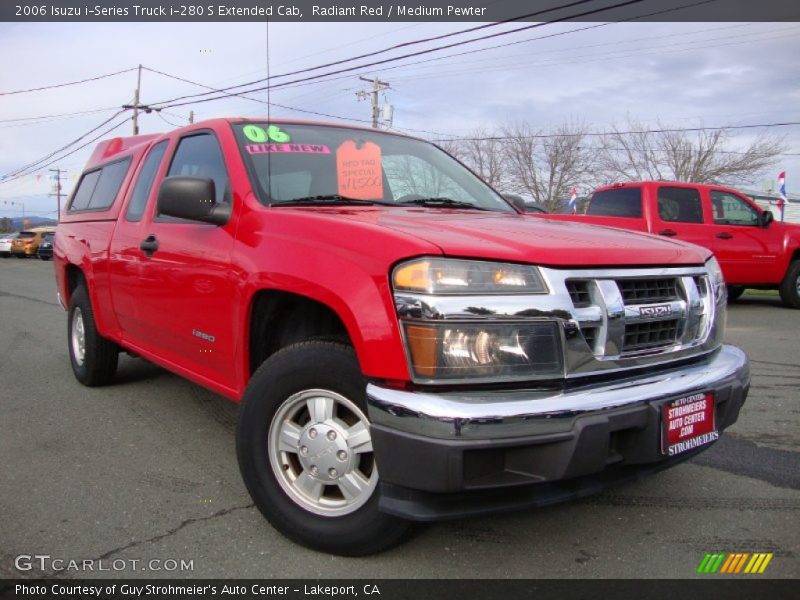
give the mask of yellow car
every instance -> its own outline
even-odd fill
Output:
[[[22,231],[12,242],[10,251],[12,255],[18,258],[23,258],[32,256],[36,256],[43,233],[40,231]]]

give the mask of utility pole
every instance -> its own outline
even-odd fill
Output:
[[[372,127],[377,129],[379,126],[379,116],[378,93],[387,89],[391,89],[389,83],[381,81],[376,77],[372,80],[362,76],[358,79],[372,84],[372,90],[362,90],[355,93],[360,101],[361,100],[371,96],[372,120]]]
[[[141,89],[141,80],[142,64],[138,65],[137,86],[134,92],[134,100],[133,104],[126,104],[121,107],[126,110],[133,109],[133,135],[139,135],[139,128],[138,119],[140,110],[148,114],[154,111],[159,112],[161,108],[154,108],[140,103]]]
[[[194,122],[194,112],[192,109],[189,114],[189,119],[188,117],[189,124],[193,124]]]
[[[134,93],[133,116],[133,135],[139,135],[138,114],[140,99],[141,77],[142,67],[139,63],[137,73],[137,85]]]
[[[61,205],[61,200],[63,188],[62,185],[62,170],[59,168],[52,168],[48,171],[55,173],[55,186],[53,192],[48,195],[53,196],[57,196],[57,221],[60,221]]]

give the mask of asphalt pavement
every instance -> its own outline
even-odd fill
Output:
[[[96,570],[65,570],[60,577],[433,578],[580,577],[697,577],[695,570],[707,552],[767,552],[775,554],[763,576],[797,578],[800,571],[800,311],[783,308],[776,297],[747,297],[729,307],[727,341],[743,348],[751,357],[753,380],[750,396],[737,422],[714,447],[691,461],[637,483],[621,486],[598,496],[543,509],[425,526],[406,544],[374,557],[351,559],[314,552],[291,543],[273,530],[255,509],[240,478],[234,452],[235,404],[145,361],[123,355],[115,385],[91,389],[79,385],[70,371],[66,338],[66,314],[56,303],[52,261],[0,259],[0,577],[42,577],[73,561],[91,560]],[[50,559],[17,558],[44,554]]]

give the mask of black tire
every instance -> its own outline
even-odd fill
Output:
[[[800,260],[796,260],[790,263],[783,281],[780,286],[779,290],[781,299],[786,306],[797,309],[800,308]]]
[[[727,292],[728,302],[734,302],[741,297],[745,290],[745,286],[727,286]]]
[[[25,254],[15,254],[16,257],[20,259],[22,259],[26,258]]]
[[[85,285],[81,284],[73,292],[70,301],[68,311],[68,328],[67,335],[70,360],[73,372],[77,380],[83,384],[90,387],[105,385],[111,382],[116,372],[118,363],[119,347],[114,343],[100,336],[97,331],[92,308]],[[73,327],[77,327],[76,317],[79,313],[83,324],[83,332],[84,344],[82,362],[76,354],[77,350],[73,341]]]
[[[269,435],[271,425],[282,407],[289,404],[292,398],[306,390],[324,390],[333,392],[351,401],[366,415],[366,383],[352,348],[344,344],[331,341],[305,341],[284,348],[265,361],[254,373],[240,407],[237,428],[237,456],[243,479],[255,504],[272,526],[292,540],[313,549],[345,556],[358,556],[372,554],[387,549],[403,540],[411,530],[410,522],[379,512],[378,507],[380,485],[376,486],[366,501],[352,512],[339,516],[329,516],[316,514],[291,497],[277,479],[271,463]]]

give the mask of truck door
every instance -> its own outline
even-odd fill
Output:
[[[139,301],[144,289],[150,284],[144,277],[142,261],[143,255],[140,245],[143,234],[142,219],[149,199],[154,192],[156,178],[163,176],[163,160],[170,140],[163,140],[152,147],[145,157],[134,181],[131,193],[124,211],[119,216],[110,245],[109,260],[109,270],[110,288],[114,310],[121,330],[123,340],[140,345],[147,337],[147,313],[143,312]]]
[[[711,207],[713,212],[713,224],[709,226],[714,235],[714,252],[722,268],[726,281],[730,284],[745,284],[774,283],[780,280],[778,258],[781,252],[781,237],[776,228],[762,227],[760,221],[760,211],[744,198],[727,190],[712,190],[710,192]]]
[[[157,215],[155,190],[142,224],[139,241],[142,282],[136,300],[142,319],[138,343],[171,362],[225,387],[236,388],[236,370],[234,366],[236,311],[232,310],[236,289],[235,277],[230,262],[234,239],[236,211],[226,225],[219,226]],[[164,176],[208,176],[215,182],[216,203],[233,203],[234,199],[225,159],[215,133],[207,129],[188,133],[179,138]]]
[[[705,218],[700,192],[697,188],[671,185],[657,185],[655,195],[656,210],[650,212],[654,221],[652,231],[663,236],[701,245],[713,251],[713,236],[703,221],[709,222],[710,218]]]

